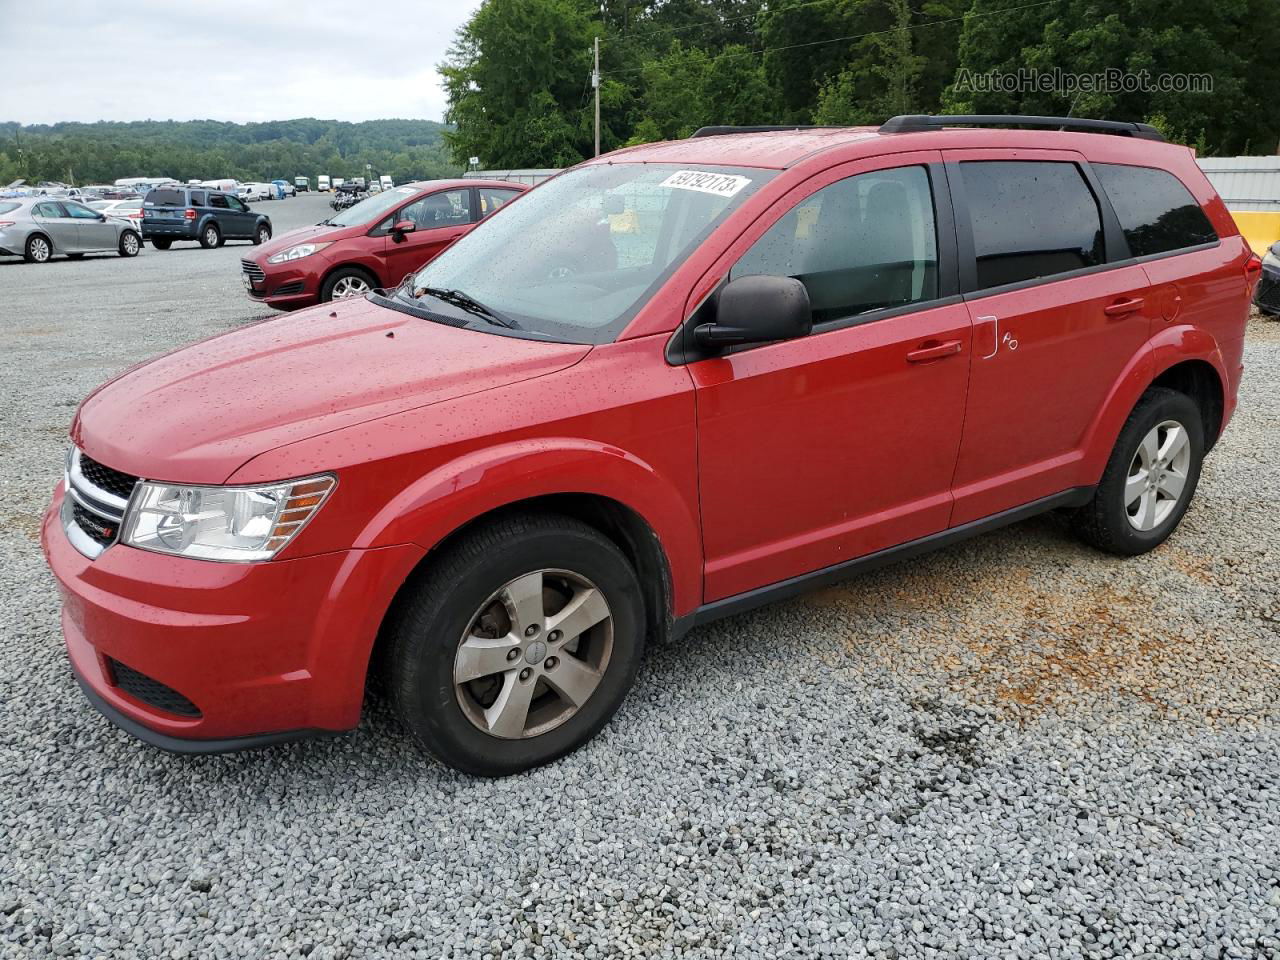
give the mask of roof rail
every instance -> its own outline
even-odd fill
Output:
[[[805,125],[754,125],[744,126],[719,125],[715,126],[703,126],[690,135],[689,139],[723,135],[768,132],[825,129],[841,129],[837,126]]]
[[[1042,116],[1004,115],[899,115],[885,122],[879,128],[879,133],[902,133],[935,130],[948,126],[1007,126],[1056,128],[1062,130],[1070,129],[1115,134],[1162,142],[1167,140],[1155,127],[1145,123],[1078,118]]]

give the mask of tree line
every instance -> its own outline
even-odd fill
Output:
[[[388,174],[397,182],[455,175],[460,170],[450,157],[443,124],[424,120],[376,120],[356,123],[306,118],[282,121],[241,124],[208,120],[71,123],[25,126],[10,122],[0,123],[0,186],[21,178],[31,183],[47,180],[78,184],[107,183],[127,176],[168,176],[179,180],[235,178],[247,182],[327,174],[346,178],[365,175],[367,163],[375,175]]]
[[[1172,139],[1196,146],[1202,154],[1275,153],[1280,135],[1280,105],[1274,96],[1280,61],[1267,48],[1280,0],[851,0],[486,0],[458,33],[442,67],[448,98],[446,139],[456,163],[477,155],[486,167],[565,166],[593,155],[592,43],[601,37],[601,149],[686,136],[699,126],[714,124],[869,124],[902,113],[1023,113],[1144,121],[1156,124]],[[1209,75],[1213,92],[1158,89],[1161,76]],[[1113,84],[1045,83],[1054,68],[1079,78],[1115,72],[1121,79]],[[973,78],[1018,76],[1040,75],[1024,83],[975,83]]]

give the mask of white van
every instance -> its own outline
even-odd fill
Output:
[[[379,183],[382,190],[384,191],[392,189],[394,185],[391,176],[383,174],[379,178]]]
[[[224,193],[236,194],[240,185],[238,180],[231,178],[226,178],[222,179],[201,181],[201,185]]]
[[[331,188],[331,181],[329,175],[319,175],[317,178],[317,192],[329,192]]]

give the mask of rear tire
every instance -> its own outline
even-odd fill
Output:
[[[258,226],[253,239],[254,245],[263,245],[271,239],[271,228],[264,224]]]
[[[42,234],[34,234],[28,238],[24,248],[24,258],[27,262],[40,263],[47,263],[54,253],[51,241]]]
[[[1167,388],[1153,387],[1142,396],[1124,425],[1092,500],[1073,515],[1075,530],[1084,541],[1105,552],[1123,556],[1136,556],[1154,549],[1173,533],[1187,510],[1199,481],[1204,451],[1203,421],[1198,406],[1186,395]]]
[[[481,527],[449,546],[408,583],[387,621],[385,670],[388,689],[401,721],[423,748],[452,767],[481,776],[505,776],[556,760],[590,740],[616,712],[634,681],[643,649],[645,620],[641,590],[634,571],[618,547],[594,529],[570,517],[521,513]]]
[[[158,250],[169,250],[172,244],[172,239],[168,238],[153,238],[151,241],[152,246]]]
[[[201,230],[200,241],[201,246],[208,249],[222,246],[222,236],[220,230],[216,224],[210,223]]]
[[[118,250],[120,256],[128,258],[136,257],[140,251],[142,245],[142,241],[140,235],[133,231],[127,229],[121,236],[119,241]]]

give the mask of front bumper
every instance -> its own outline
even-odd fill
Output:
[[[70,544],[58,516],[63,495],[60,484],[42,525],[42,545],[63,597],[62,625],[71,666],[96,707],[128,731],[168,750],[212,752],[262,745],[313,734],[349,730],[359,723],[368,659],[381,619],[395,592],[423,553],[414,545],[340,552],[253,564],[221,563],[166,556],[116,544],[91,561]],[[191,708],[172,713],[164,699],[147,695],[151,687],[123,681],[138,676],[184,699]]]
[[[310,306],[319,302],[319,271],[298,266],[302,261],[279,264],[266,264],[252,261],[261,273],[261,279],[242,268],[246,292],[253,298],[278,309],[287,310]]]
[[[1256,286],[1253,301],[1262,311],[1273,315],[1280,314],[1280,270],[1276,270],[1264,264]]]

